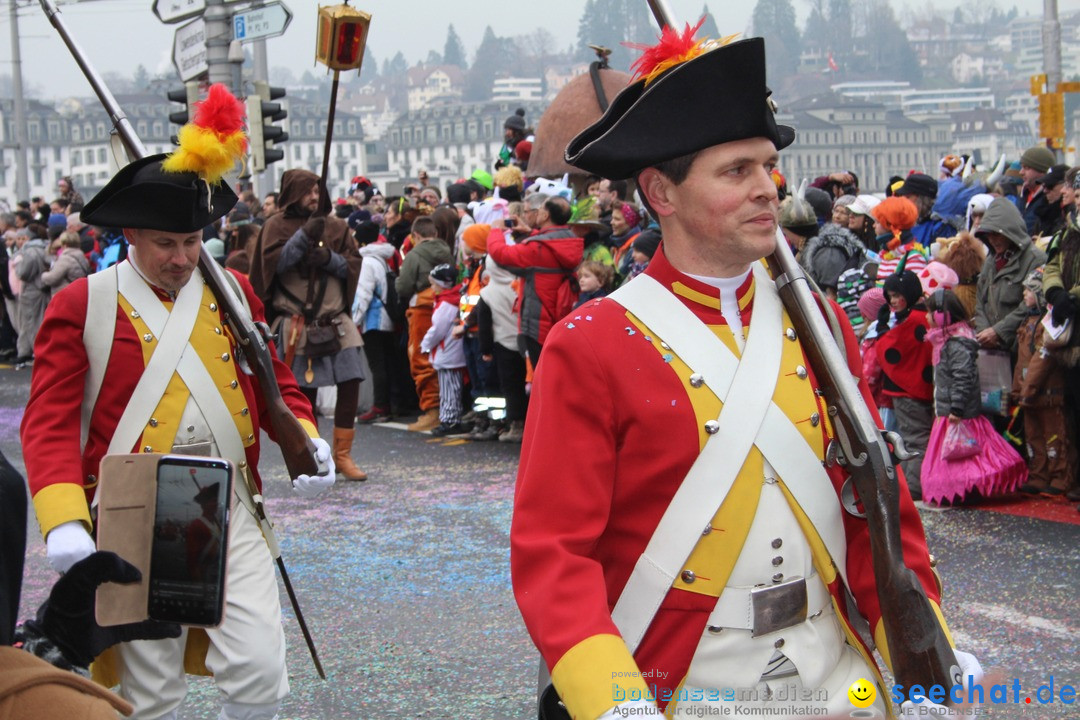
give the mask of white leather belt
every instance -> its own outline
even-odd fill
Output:
[[[785,629],[801,623],[817,615],[830,604],[831,598],[826,587],[816,573],[809,578],[795,578],[779,584],[750,587],[725,587],[709,617],[708,628],[714,632],[721,628],[727,628],[751,630],[755,637]]]

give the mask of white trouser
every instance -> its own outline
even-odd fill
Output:
[[[762,709],[770,718],[794,720],[809,717],[845,717],[886,718],[886,701],[881,688],[875,684],[875,675],[857,650],[845,644],[836,663],[821,683],[811,687],[804,686],[800,674],[795,674],[769,681],[762,681],[751,687],[732,688],[721,681],[701,690],[697,696],[693,695],[694,688],[687,684],[683,686],[680,699],[669,707],[669,718],[707,717],[701,714],[706,706],[729,714],[737,709]],[[878,691],[874,703],[868,708],[857,710],[847,697],[850,685],[861,679],[868,681]],[[790,708],[791,714],[784,714],[784,708]]]
[[[285,667],[285,641],[273,561],[256,521],[237,499],[234,493],[229,534],[224,620],[220,627],[207,630],[210,642],[205,663],[223,697],[225,716],[256,720],[269,720],[276,715],[278,702],[288,694],[289,685]],[[169,717],[182,703],[188,690],[183,665],[183,653],[188,634],[186,628],[179,638],[156,641],[137,641],[118,645],[121,683],[120,694],[136,708],[132,720],[147,720]]]

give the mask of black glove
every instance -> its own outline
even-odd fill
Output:
[[[321,268],[325,266],[330,262],[332,255],[331,251],[327,246],[312,245],[307,252],[305,256],[305,262],[309,267],[316,268]]]
[[[302,227],[303,232],[308,238],[310,242],[314,245],[322,236],[325,228],[326,220],[324,216],[310,218]]]
[[[110,627],[100,627],[95,620],[95,593],[98,586],[105,582],[129,583],[138,581],[141,577],[139,570],[112,552],[98,551],[76,563],[54,585],[47,600],[39,608],[36,621],[31,621],[39,630],[56,644],[67,660],[80,667],[88,667],[92,660],[109,647],[117,643],[140,639],[152,640],[179,637],[181,630],[179,624],[148,621]]]
[[[1063,288],[1055,287],[1046,292],[1047,301],[1052,307],[1051,317],[1054,324],[1061,325],[1076,316],[1078,308],[1078,303],[1076,298]]]

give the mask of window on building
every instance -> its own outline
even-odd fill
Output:
[[[62,149],[58,146],[54,148],[54,160],[59,164],[62,160]]]
[[[391,145],[398,146],[400,143],[401,138],[398,130],[392,130],[390,134],[390,139]]]
[[[102,164],[107,163],[107,154],[105,148],[98,148],[98,162]]]
[[[355,120],[351,120],[347,122],[348,131],[349,135],[355,136],[357,133],[357,126]]]
[[[467,137],[468,140],[475,140],[479,138],[478,131],[478,124],[474,121],[468,122]]]
[[[483,124],[483,128],[482,135],[483,138],[489,138],[493,137],[493,122],[490,120],[485,120]]]
[[[342,126],[340,122],[341,121],[338,121],[334,123],[334,134],[336,135],[340,135],[342,131]]]
[[[81,141],[81,128],[77,125],[71,126],[71,137],[73,141]]]
[[[402,145],[412,145],[412,128],[407,128],[402,131]]]
[[[31,142],[38,142],[40,139],[40,125],[36,122],[32,122],[28,124],[28,140]],[[40,184],[39,180],[36,184]]]
[[[161,137],[164,133],[164,128],[163,123],[159,121],[155,121],[153,124],[153,137]]]
[[[78,150],[74,150],[71,156],[71,163],[72,167],[79,167],[82,163],[82,153]]]
[[[306,131],[308,136],[314,136],[316,132],[315,128],[315,124],[313,120],[308,120],[306,124]]]
[[[374,154],[376,151],[376,143],[365,143],[365,154]]]
[[[104,122],[98,122],[96,128],[97,126],[97,135],[98,139],[106,139],[108,136],[108,129]]]
[[[350,158],[357,158],[357,143],[349,143],[350,153]]]

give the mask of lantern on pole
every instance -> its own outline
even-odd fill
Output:
[[[362,64],[371,17],[369,13],[349,7],[347,0],[342,5],[318,7],[316,61],[325,65],[334,72],[331,92],[322,170],[322,182],[329,193],[328,174],[340,71],[357,69],[358,73]]]
[[[316,61],[325,65],[336,72],[361,68],[371,18],[370,14],[351,7],[345,3],[337,6],[319,7]]]

